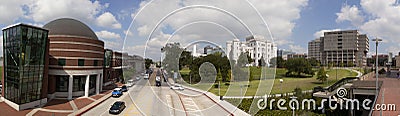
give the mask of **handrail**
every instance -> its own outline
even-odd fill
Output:
[[[328,91],[331,92],[335,90],[341,86],[345,84],[354,80],[354,79],[358,79],[358,77],[345,77],[347,78],[343,78],[337,82],[327,88]]]

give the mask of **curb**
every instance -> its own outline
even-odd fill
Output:
[[[91,106],[87,109],[75,115],[77,116],[81,116],[82,115],[93,108],[97,106],[111,97],[111,96],[107,94],[104,96],[108,96],[106,98],[92,106]],[[104,98],[104,97],[103,96],[103,98]],[[73,115],[73,114],[72,113],[72,115]]]

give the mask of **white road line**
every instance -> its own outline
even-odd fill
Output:
[[[173,110],[171,104],[172,104],[171,95],[166,95],[167,104],[169,107],[168,106],[169,110],[170,116],[175,116],[173,114]]]

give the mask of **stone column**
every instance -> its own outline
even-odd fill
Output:
[[[69,75],[69,79],[68,90],[68,100],[72,100],[72,96],[74,95],[72,95],[73,89],[73,75]]]
[[[100,73],[100,84],[99,89],[100,87],[99,91],[102,92],[103,89],[102,89],[104,81],[103,83],[103,73]]]
[[[96,85],[95,90],[96,94],[99,94],[100,86],[100,74],[101,73],[97,74],[96,81]]]
[[[85,97],[89,97],[89,87],[90,75],[87,75],[85,85]]]

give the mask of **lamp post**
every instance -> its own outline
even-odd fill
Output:
[[[280,83],[281,83],[280,88],[280,92],[283,96],[282,90],[282,87],[283,79],[280,79]]]
[[[375,66],[376,70],[375,74],[376,72],[376,87],[375,102],[376,102],[378,95],[379,92],[378,87],[378,73],[379,75],[378,70],[378,43],[383,40],[381,39],[375,38],[377,39],[373,39],[372,41],[375,41],[376,45],[376,54],[375,58],[376,56],[376,61]]]

